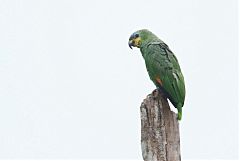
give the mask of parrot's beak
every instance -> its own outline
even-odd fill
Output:
[[[131,40],[129,40],[128,44],[131,49],[132,49],[133,43],[133,41]]]

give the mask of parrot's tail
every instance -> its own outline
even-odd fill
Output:
[[[182,118],[182,107],[179,107],[178,109],[177,107],[178,113],[177,119],[180,121]]]

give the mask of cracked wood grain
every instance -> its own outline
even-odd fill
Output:
[[[156,89],[152,94],[149,94],[142,104],[140,108],[141,112],[141,140],[142,154],[144,161],[181,161],[180,148],[180,144],[179,125],[176,114],[170,110],[169,104],[163,94]]]

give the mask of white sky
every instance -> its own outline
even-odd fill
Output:
[[[139,108],[142,101],[155,87],[148,77],[142,57],[139,50],[130,50],[127,44],[129,36],[138,29],[147,28],[151,30],[167,43],[179,59],[186,82],[187,95],[181,123],[181,150],[183,159],[237,159],[238,145],[238,111],[237,104],[238,92],[237,49],[238,45],[237,38],[237,0],[160,0],[134,0],[128,1],[94,0],[84,1],[70,0],[66,1],[50,0],[35,1],[27,0],[0,0],[0,145],[0,159],[136,159],[141,159],[140,136],[140,113]]]

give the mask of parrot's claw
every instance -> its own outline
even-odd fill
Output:
[[[152,95],[154,98],[157,98],[159,94],[159,90],[158,89],[154,89],[156,90],[153,90]]]
[[[156,98],[160,95],[164,97],[165,98],[166,98],[166,94],[165,96],[163,89],[157,87],[157,89],[153,90],[152,95],[155,99]]]

